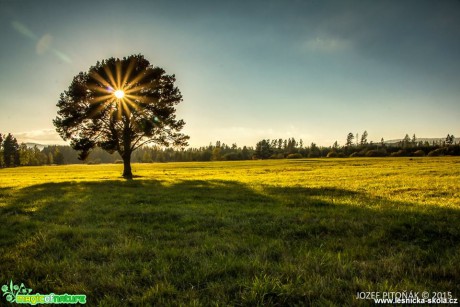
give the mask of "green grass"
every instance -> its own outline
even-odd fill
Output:
[[[371,302],[353,299],[357,291],[450,291],[455,297],[460,298],[460,158],[444,158],[324,159],[199,163],[133,164],[134,181],[120,179],[121,165],[85,165],[33,167],[0,170],[0,285],[12,280],[33,289],[33,293],[86,294],[89,306],[191,305],[195,306],[330,305],[366,305]]]

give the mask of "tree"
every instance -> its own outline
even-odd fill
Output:
[[[256,144],[256,148],[254,153],[254,157],[258,159],[268,159],[272,154],[272,149],[270,146],[270,142],[271,141],[263,139],[265,140],[260,141]]]
[[[79,159],[84,160],[93,148],[100,147],[110,153],[118,152],[122,158],[124,166],[123,177],[132,179],[131,163],[131,155],[134,150],[148,143],[153,143],[163,146],[186,146],[189,136],[179,133],[185,124],[184,120],[176,120],[175,106],[182,101],[182,96],[179,90],[174,84],[176,80],[174,75],[167,75],[162,68],[154,67],[141,55],[133,55],[122,59],[110,58],[97,63],[89,69],[87,73],[80,72],[73,80],[67,91],[63,92],[57,104],[59,114],[53,122],[60,136],[65,140],[70,140],[73,148],[80,152]]]
[[[332,146],[332,149],[335,151],[337,151],[339,147],[337,140],[336,140]]]
[[[347,136],[346,145],[346,147],[351,147],[353,145],[353,141],[354,137],[353,133],[350,132]]]
[[[364,131],[361,137],[360,145],[367,145],[368,141],[367,140],[368,135],[367,131]]]
[[[407,133],[402,141],[402,147],[405,148],[410,147],[411,141],[411,140],[408,134]]]
[[[30,165],[30,160],[31,152],[25,143],[21,143],[19,148],[20,164],[21,166]]]
[[[445,142],[448,146],[453,145],[455,139],[454,135],[452,135],[448,134],[446,138]]]
[[[412,146],[414,146],[415,148],[417,140],[415,133],[414,133],[412,137],[411,142]]]
[[[289,138],[287,142],[287,149],[286,147],[287,154],[290,154],[295,153],[296,149],[296,142],[294,138]]]
[[[32,165],[41,165],[45,164],[46,160],[46,158],[45,156],[35,144],[33,151],[30,163]]]
[[[277,149],[280,151],[282,149],[283,141],[281,138],[279,139],[278,140],[278,145]]]
[[[65,159],[63,154],[60,150],[59,148],[55,147],[54,156],[54,163],[60,165],[64,164],[65,163]]]
[[[3,157],[4,163],[6,167],[18,166],[20,165],[19,154],[19,145],[17,141],[11,133],[9,133],[6,137],[3,142]]]
[[[212,155],[211,160],[214,161],[220,161],[222,159],[221,152],[221,148],[220,146],[218,147],[214,147],[213,152],[212,150]]]
[[[242,154],[242,159],[245,160],[249,159],[250,156],[248,148],[245,146],[244,145],[241,152]]]
[[[320,157],[320,150],[314,142],[312,142],[310,146],[310,150],[308,156],[310,158],[316,158]]]

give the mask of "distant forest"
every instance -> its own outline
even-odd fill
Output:
[[[238,147],[237,144],[228,145],[219,141],[204,147],[194,148],[181,148],[142,147],[133,152],[131,161],[135,163],[170,162],[205,161],[222,161],[264,159],[328,158],[365,157],[404,157],[441,156],[445,155],[460,156],[460,144],[453,135],[448,134],[446,138],[430,142],[417,140],[415,134],[411,137],[407,134],[403,139],[394,143],[385,142],[382,137],[380,143],[368,142],[368,135],[365,130],[361,136],[351,133],[347,135],[345,145],[339,145],[337,141],[329,147],[317,146],[314,142],[306,146],[302,140],[298,141],[294,138],[284,139],[267,139],[261,140],[253,147]],[[92,151],[88,159],[81,162],[78,158],[78,152],[69,146],[51,145],[40,148],[36,145],[32,147],[24,143],[20,144],[12,134],[4,135],[0,134],[0,167],[30,166],[49,165],[76,164],[123,163],[118,153],[110,154],[99,147]]]

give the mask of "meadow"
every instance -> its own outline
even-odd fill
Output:
[[[276,160],[231,162],[133,164],[134,180],[128,181],[121,178],[122,165],[77,165],[10,168],[0,170],[0,286],[8,282],[23,283],[35,293],[87,294],[87,306],[283,306],[287,305],[366,306],[373,302],[354,298],[359,291],[376,291],[451,292],[454,297],[460,297],[460,157],[423,158],[371,158]],[[7,304],[3,296],[0,303]]]

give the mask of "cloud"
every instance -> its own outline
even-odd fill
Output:
[[[351,47],[351,42],[348,40],[336,38],[317,37],[306,41],[303,45],[303,49],[313,52],[334,53],[349,50]]]
[[[66,144],[54,129],[43,129],[39,130],[35,130],[24,132],[20,132],[12,133],[17,139],[19,143],[36,143],[45,145],[48,144]]]
[[[38,41],[36,45],[36,50],[37,54],[41,55],[45,53],[48,49],[49,51],[53,38],[50,34],[45,34],[45,35],[41,37]]]

